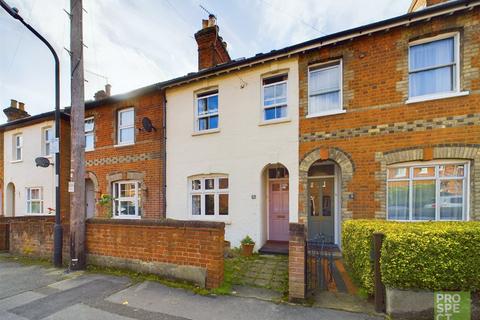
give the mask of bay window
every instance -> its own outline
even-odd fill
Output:
[[[113,188],[113,214],[115,218],[128,218],[132,219],[136,218],[140,218],[141,214],[141,209],[140,205],[141,201],[140,191],[141,193],[140,184],[138,181],[132,181],[128,180],[126,181],[122,181],[114,182],[112,186]]]
[[[190,200],[190,212],[193,217],[208,216],[225,216],[229,214],[229,180],[227,176],[204,176],[202,177],[196,177],[189,180],[190,192],[189,196]]]
[[[387,172],[387,213],[388,219],[393,220],[428,221],[432,220],[467,220],[467,210],[468,168],[469,164],[464,162],[435,162],[424,164],[402,164],[390,167]]]
[[[450,34],[436,37],[411,43],[409,49],[409,98],[459,92],[459,47],[458,34]]]
[[[218,89],[213,91],[205,92],[206,93],[197,94],[195,115],[196,117],[196,131],[205,131],[209,130],[218,129],[219,122],[218,103]]]

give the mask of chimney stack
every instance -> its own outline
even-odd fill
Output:
[[[216,23],[216,16],[210,13],[208,20],[202,20],[202,29],[195,33],[195,38],[198,45],[198,67],[199,71],[205,69],[211,68],[223,63],[231,61],[231,59],[227,50],[227,45],[219,35],[219,28]]]
[[[3,110],[3,111],[7,117],[7,122],[15,121],[16,120],[25,118],[30,116],[25,110],[25,104],[22,102],[17,102],[17,100],[11,99],[10,107],[7,108]]]
[[[431,6],[437,5],[445,2],[452,1],[450,0],[413,0],[408,10],[408,13],[415,12]]]
[[[99,100],[104,99],[110,97],[111,93],[111,87],[113,87],[109,84],[106,84],[105,86],[105,90],[100,90],[96,92],[94,96],[94,100]]]

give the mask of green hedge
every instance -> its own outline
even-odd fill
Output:
[[[381,259],[382,279],[386,286],[398,288],[406,288],[437,290],[463,290],[476,291],[480,290],[480,222],[426,222],[412,223],[392,222],[373,220],[351,220],[344,223],[342,235],[343,253],[345,264],[354,282],[369,293],[373,295],[373,266],[370,258],[372,247],[372,236],[374,232],[383,232],[385,236]]]

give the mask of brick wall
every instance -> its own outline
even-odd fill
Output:
[[[31,216],[27,217],[1,218],[0,225],[9,224],[9,250],[11,253],[21,255],[47,259],[51,259],[53,254],[53,236],[54,216]],[[64,232],[63,251],[64,258],[68,256],[68,237],[69,225],[63,225]],[[0,227],[0,233],[2,232]]]
[[[289,299],[292,301],[301,300],[305,299],[306,295],[306,247],[305,224],[290,223],[289,228]]]
[[[8,251],[9,249],[9,224],[7,223],[0,222],[0,251]]]
[[[112,194],[111,187],[113,181],[131,179],[140,180],[142,186],[141,197],[142,217],[149,219],[156,219],[165,217],[164,207],[165,203],[164,188],[165,181],[164,176],[164,158],[163,113],[163,94],[160,91],[129,99],[124,99],[118,102],[101,103],[92,107],[86,106],[86,117],[95,117],[95,150],[91,152],[86,152],[86,165],[87,177],[93,180],[97,201],[102,194]],[[122,109],[134,107],[135,113],[135,145],[116,147],[117,142],[117,112]],[[141,131],[143,117],[148,117],[157,130],[151,132]],[[108,215],[107,209],[96,204],[96,217],[104,217]]]
[[[385,218],[385,155],[399,151],[408,154],[411,149],[427,149],[436,154],[435,159],[448,158],[472,159],[472,176],[480,175],[480,168],[476,160],[480,139],[480,16],[480,9],[473,10],[435,18],[428,22],[418,22],[406,27],[394,28],[386,32],[379,32],[357,38],[353,40],[312,50],[300,56],[299,64],[300,80],[300,143],[299,158],[305,167],[308,161],[321,159],[321,154],[334,155],[341,152],[340,160],[334,159],[342,169],[342,175],[347,174],[349,179],[342,179],[342,215],[343,219],[356,218]],[[461,77],[460,82],[460,91],[470,91],[466,96],[408,104],[404,103],[408,98],[408,45],[410,41],[452,31],[460,32]],[[308,67],[313,64],[340,58],[343,62],[343,102],[346,113],[306,119],[308,104]],[[473,219],[480,219],[480,180],[471,189],[471,207],[478,209],[470,211]],[[299,221],[305,221],[307,203],[305,181],[300,181]],[[432,152],[427,152],[425,158],[413,160],[432,160]],[[474,150],[468,154],[456,147],[461,147]],[[450,150],[443,152],[444,147]]]
[[[191,273],[193,269],[186,269],[176,272],[171,265],[197,267],[206,270],[206,287],[211,288],[219,287],[223,280],[224,223],[167,220],[161,221],[99,219],[87,221],[87,251],[90,256],[102,256],[120,258],[112,261],[112,266],[127,265],[133,264],[138,260],[147,262],[151,272],[156,273],[154,269],[158,270],[161,274],[176,276],[182,279],[181,273]]]

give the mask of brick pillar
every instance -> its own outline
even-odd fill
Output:
[[[305,225],[297,223],[290,223],[289,228],[289,301],[296,301],[305,299],[306,295],[306,254],[305,249],[306,244]]]

